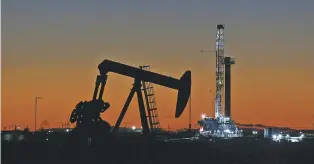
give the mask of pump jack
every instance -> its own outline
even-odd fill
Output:
[[[107,73],[111,72],[130,77],[134,78],[134,83],[129,95],[125,103],[118,119],[114,127],[111,131],[113,133],[117,132],[120,125],[131,101],[136,91],[138,100],[141,122],[143,130],[143,134],[148,134],[150,131],[148,124],[143,98],[141,90],[141,82],[144,81],[153,83],[170,88],[178,90],[177,102],[176,106],[175,117],[179,118],[183,112],[186,106],[190,96],[191,88],[191,71],[186,71],[180,79],[177,79],[163,75],[133,67],[113,61],[105,60],[97,66],[101,75],[97,75],[95,88],[93,96],[93,100],[89,102],[85,102],[85,104],[90,104],[87,110],[83,110],[83,106],[81,101],[73,111],[70,118],[71,123],[77,122],[77,128],[82,122],[82,118],[80,121],[79,118],[85,117],[84,122],[91,122],[89,123],[85,123],[86,130],[89,131],[91,125],[94,120],[102,121],[100,117],[100,113],[104,112],[110,107],[109,103],[103,101],[102,98],[104,92],[104,88],[107,80]],[[98,94],[99,87],[100,85],[100,90]],[[99,98],[97,100],[97,93]]]

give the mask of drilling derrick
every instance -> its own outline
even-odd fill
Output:
[[[224,25],[220,24],[217,25],[216,44],[216,48],[215,52],[216,54],[216,86],[215,109],[215,118],[207,117],[204,115],[202,115],[202,120],[198,121],[199,125],[201,126],[199,135],[203,136],[220,137],[227,138],[234,137],[238,137],[242,136],[242,131],[238,129],[231,118],[231,65],[235,63],[235,59],[231,57],[224,57]]]
[[[148,118],[150,126],[151,131],[155,131],[159,129],[160,129],[160,125],[158,117],[157,106],[156,99],[153,86],[152,83],[148,82],[142,81],[142,85],[145,97],[147,109],[148,114]],[[148,66],[140,66],[140,69],[148,71],[150,71],[150,66],[146,65]]]
[[[220,24],[218,25],[217,25],[216,44],[216,89],[215,108],[215,119],[217,119],[220,121],[222,120],[223,116],[223,110],[224,106],[223,105],[224,85],[224,25]]]

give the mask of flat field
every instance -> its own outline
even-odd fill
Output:
[[[156,142],[134,137],[130,139],[124,138],[104,143],[91,144],[90,146],[83,146],[67,141],[60,142],[60,138],[56,141],[28,141],[10,142],[2,141],[1,163],[14,164],[81,164],[79,163],[94,164],[103,163],[116,164],[120,163],[127,164],[218,164],[314,164],[314,140],[307,140],[297,143],[276,143],[264,140],[246,139],[229,140],[203,141]]]

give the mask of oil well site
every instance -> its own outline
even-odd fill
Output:
[[[36,127],[36,112],[35,116],[35,131],[31,131],[27,128],[23,129],[17,126],[1,131],[2,163],[13,164],[22,163],[26,164],[87,163],[141,163],[145,164],[170,163],[194,164],[199,163],[235,164],[254,163],[313,163],[314,141],[314,130],[296,129],[281,127],[273,127],[262,125],[242,124],[233,119],[232,114],[238,112],[232,110],[231,98],[232,84],[232,67],[236,67],[236,61],[234,57],[224,56],[224,35],[225,25],[218,23],[216,34],[216,49],[211,53],[215,54],[216,69],[207,71],[215,71],[216,77],[212,77],[216,84],[213,116],[208,116],[209,110],[202,113],[193,113],[191,106],[191,91],[193,70],[186,70],[181,77],[174,78],[167,75],[150,71],[150,64],[137,67],[115,61],[104,59],[98,66],[99,73],[96,77],[94,93],[90,101],[80,101],[69,115],[69,121],[72,127],[65,125],[61,128],[53,128],[45,129]],[[160,122],[162,122],[158,115],[158,111],[154,88],[155,84],[177,91],[176,105],[172,111],[178,120],[183,112],[200,116],[199,122],[189,122],[189,127],[180,131],[170,131],[160,128]],[[107,80],[110,80],[110,74],[116,74],[135,79],[132,87],[119,116],[112,126],[100,116],[105,115],[107,110],[110,110],[110,103],[102,99],[105,93]],[[139,113],[138,118],[141,122],[141,127],[120,127],[132,100],[136,94]],[[192,128],[192,124],[198,124],[198,128]],[[41,97],[36,97],[36,101]]]

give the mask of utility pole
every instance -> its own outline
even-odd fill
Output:
[[[191,98],[191,94],[190,96],[189,109],[189,131],[191,131],[191,113],[192,115],[191,106],[192,108],[191,103],[192,99]]]
[[[35,99],[35,127],[34,131],[36,132],[37,128],[37,104],[39,99],[42,99],[42,97],[40,97],[36,96]]]

